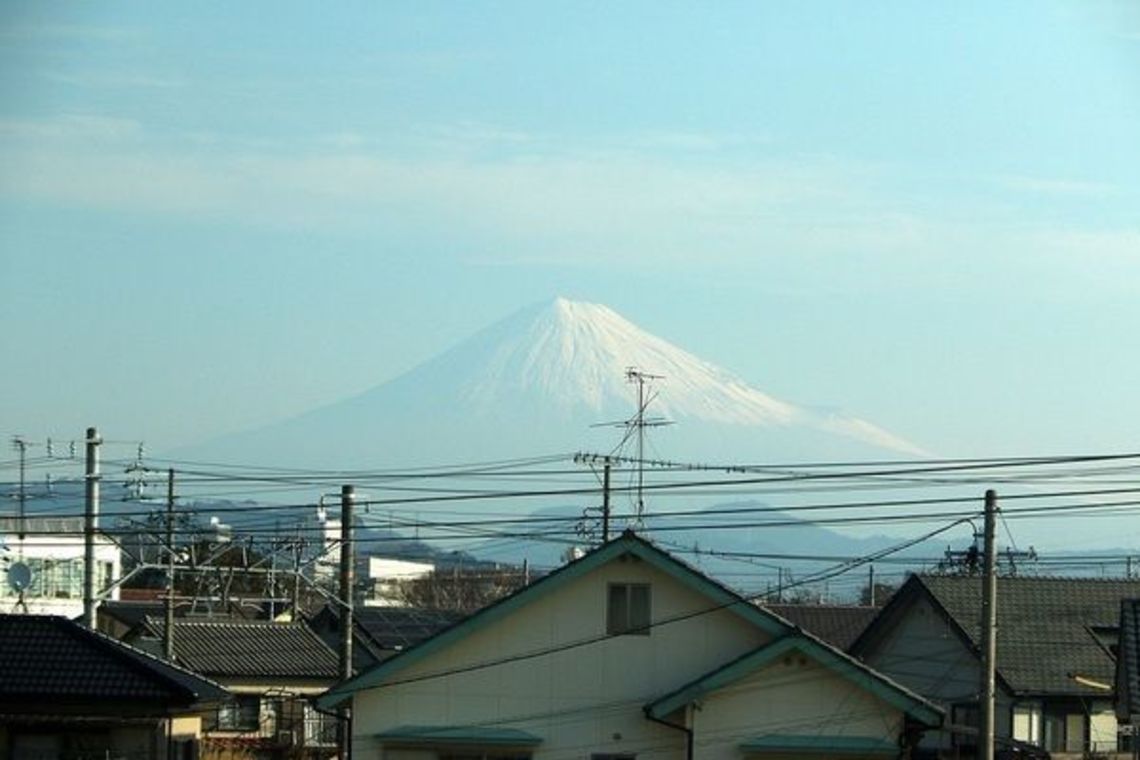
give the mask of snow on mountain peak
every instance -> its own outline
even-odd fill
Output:
[[[659,393],[650,411],[671,419],[771,428],[804,427],[821,430],[902,452],[921,453],[918,447],[868,422],[843,415],[821,415],[769,396],[732,374],[641,329],[604,305],[559,298],[541,307],[523,310],[476,336],[454,368],[460,375],[460,399],[476,408],[488,409],[530,398],[568,413],[585,410],[600,420],[613,415],[628,417],[633,411],[636,392],[625,378],[630,366],[663,377],[653,384]]]

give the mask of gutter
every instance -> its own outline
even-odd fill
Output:
[[[681,731],[686,734],[686,760],[694,760],[694,733],[693,729],[664,720],[653,716],[647,708],[644,712],[647,719],[651,721],[676,730]]]

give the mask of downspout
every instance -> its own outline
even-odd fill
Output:
[[[681,731],[686,734],[686,760],[694,760],[694,733],[693,729],[658,718],[652,715],[648,708],[644,711],[647,718],[651,721],[673,729]]]

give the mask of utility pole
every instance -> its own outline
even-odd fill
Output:
[[[996,651],[996,603],[997,591],[995,542],[997,502],[996,492],[992,489],[985,491],[984,514],[983,584],[982,593],[982,643],[981,703],[979,737],[980,760],[994,760],[995,742],[995,673]]]
[[[353,485],[343,485],[341,492],[341,530],[340,585],[339,596],[342,604],[340,660],[340,677],[342,681],[350,679],[352,675],[352,653],[354,621],[353,579],[354,571],[353,510],[355,495]],[[351,716],[349,707],[341,707],[340,731],[342,735],[341,748],[342,758],[351,758]]]
[[[604,459],[603,480],[602,526],[603,530],[603,543],[608,543],[610,536],[610,488],[611,462],[609,456]]]
[[[26,535],[26,496],[25,473],[27,442],[20,436],[13,436],[13,446],[17,449],[19,458],[19,480],[18,503],[18,537],[22,545]]]
[[[301,536],[302,524],[298,522],[296,528],[293,547],[293,571],[291,620],[296,623],[299,619],[301,572],[301,559],[302,547]]]
[[[869,564],[869,579],[868,594],[869,606],[874,607],[876,602],[875,576],[873,564]]]
[[[89,427],[86,432],[85,499],[84,544],[84,579],[83,624],[94,631],[95,626],[96,586],[95,537],[99,507],[99,489],[100,481],[99,458],[99,448],[101,440],[95,427]]]
[[[165,603],[164,656],[168,661],[173,661],[174,655],[174,629],[175,625],[174,602],[176,585],[175,580],[175,563],[174,528],[175,519],[174,508],[175,502],[174,487],[175,473],[171,467],[168,471],[167,494],[166,530],[166,546],[168,554],[167,575],[167,581],[168,587]]]

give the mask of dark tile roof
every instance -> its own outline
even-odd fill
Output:
[[[878,608],[865,606],[847,606],[792,604],[765,604],[764,607],[807,632],[845,652],[878,613]]]
[[[1121,602],[1120,613],[1119,646],[1115,684],[1117,691],[1117,715],[1122,720],[1128,720],[1130,716],[1140,714],[1140,599],[1126,599]]]
[[[192,671],[222,680],[246,677],[317,679],[336,679],[339,674],[339,656],[303,623],[277,623],[266,621],[213,620],[209,621],[180,619],[175,624],[174,653],[176,661]],[[165,620],[148,618],[145,624],[155,639],[162,640]]]
[[[1039,577],[1000,577],[997,586],[997,670],[1003,680],[1016,692],[1023,694],[1064,694],[1105,696],[1105,691],[1075,681],[1076,676],[1111,686],[1115,673],[1115,662],[1109,647],[1112,636],[1119,622],[1120,607],[1122,599],[1140,596],[1140,580]],[[981,580],[977,577],[932,576],[915,576],[976,646],[981,636]]]
[[[453,611],[435,610],[406,607],[362,607],[354,610],[354,618],[358,628],[364,633],[369,640],[384,650],[399,650],[413,646],[465,618],[465,614]]]
[[[32,615],[0,615],[0,700],[8,709],[23,702],[52,701],[63,703],[89,702],[96,704],[149,703],[157,712],[174,707],[187,707],[200,702],[216,702],[228,698],[228,694],[216,684],[86,628],[63,617]]]

